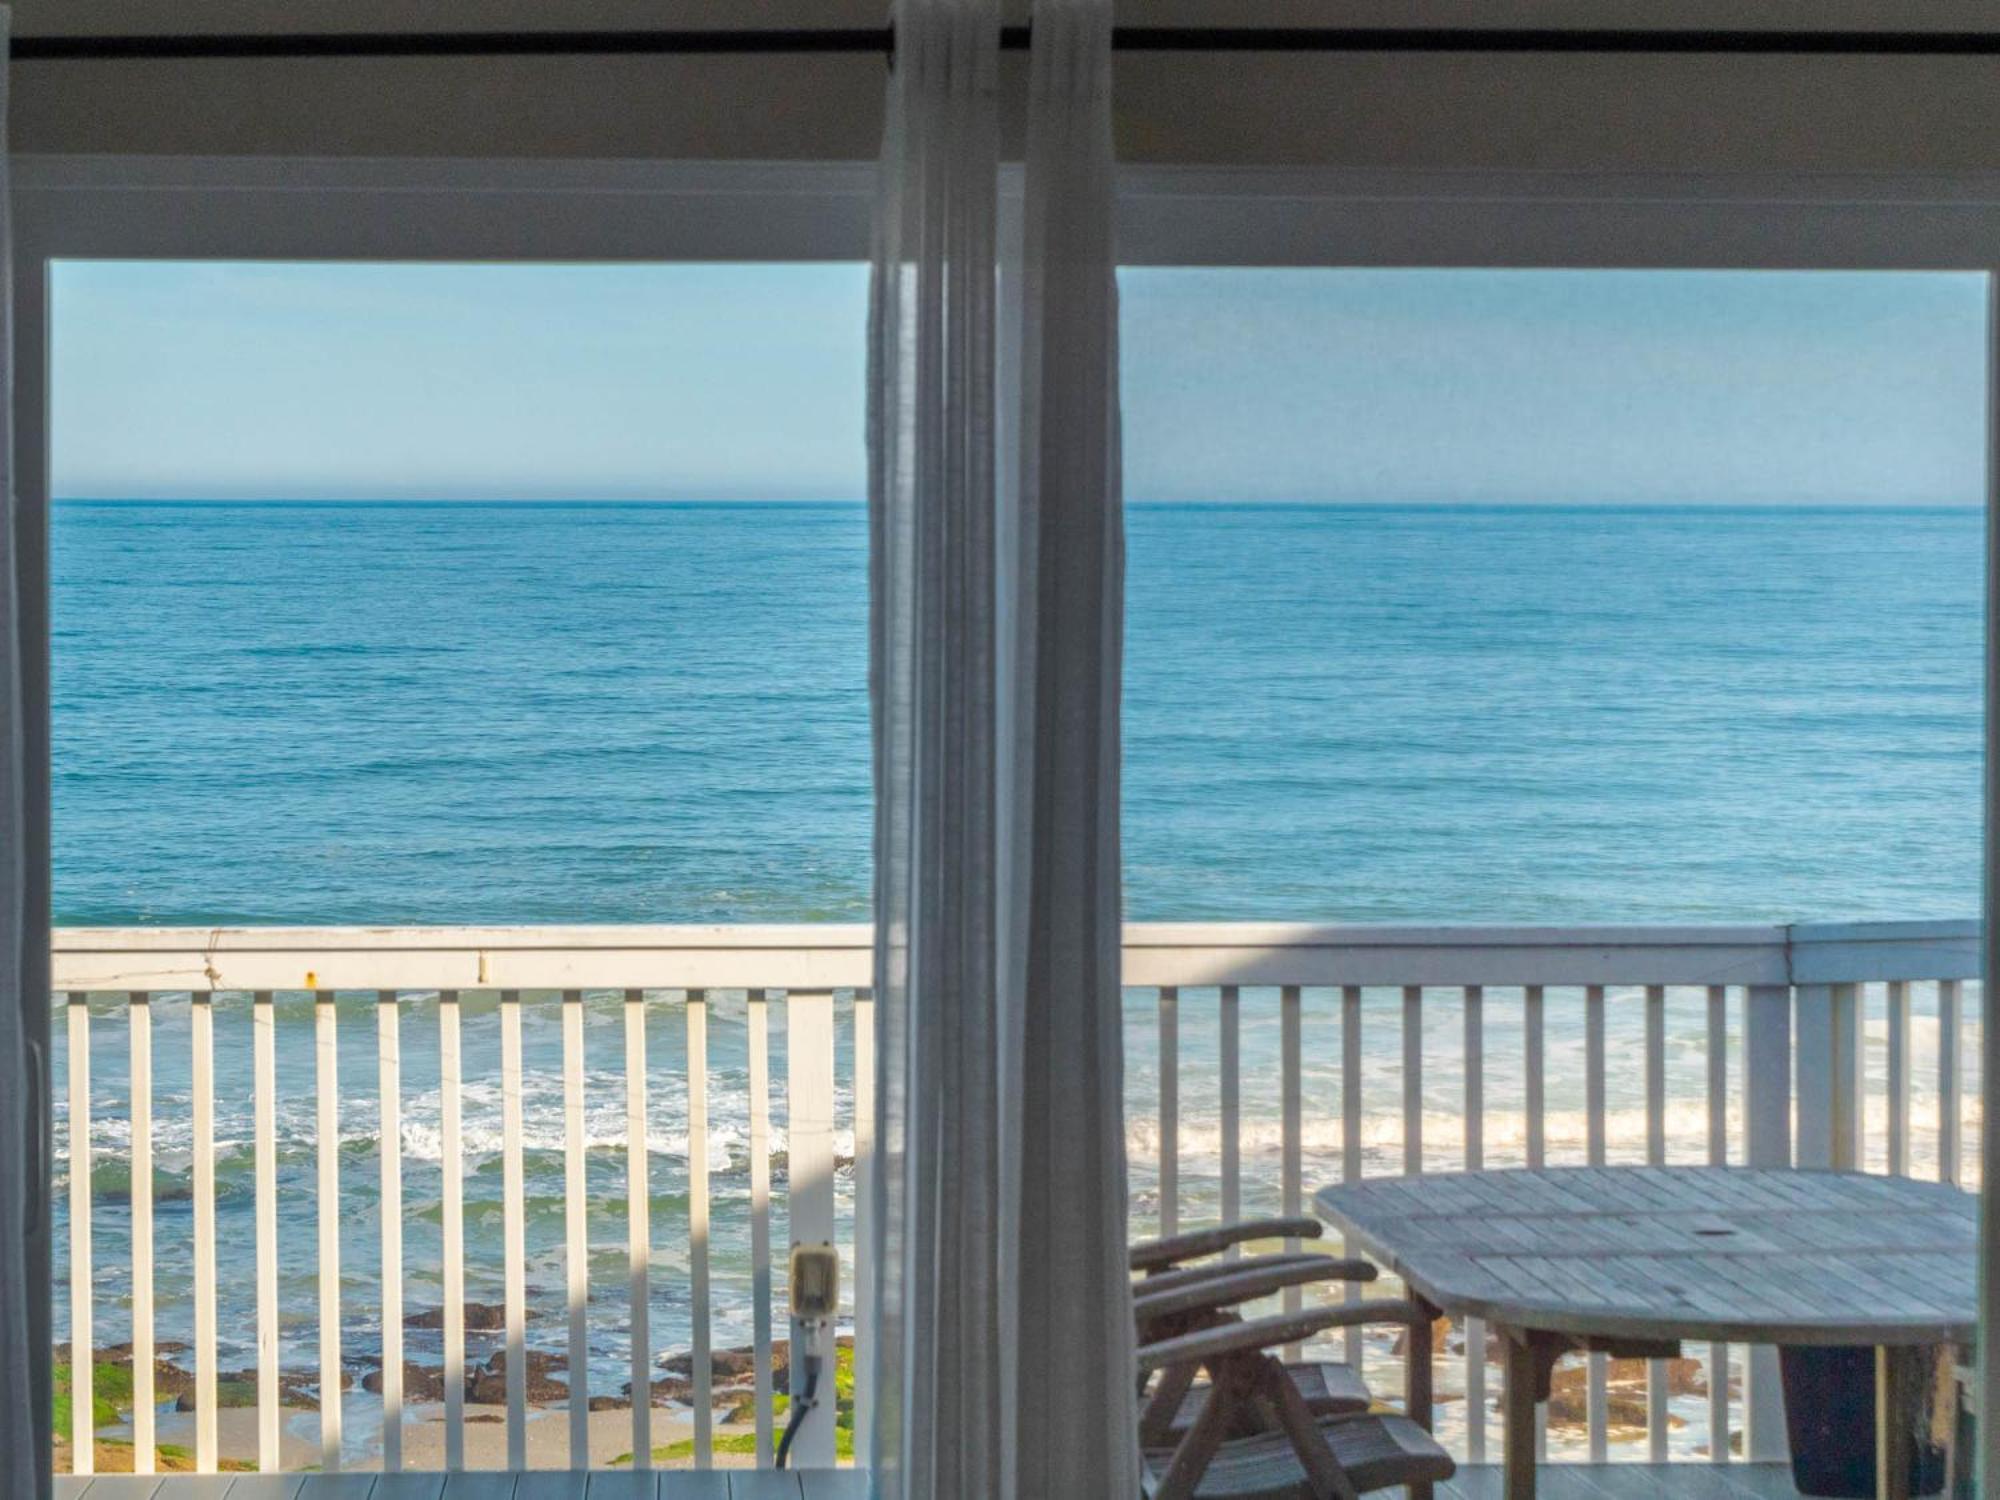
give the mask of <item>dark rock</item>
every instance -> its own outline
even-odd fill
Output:
[[[622,1410],[630,1410],[631,1402],[628,1396],[596,1395],[588,1398],[588,1407],[589,1411]]]
[[[651,1383],[650,1390],[650,1404],[659,1405],[668,1403],[686,1404],[691,1391],[691,1383],[686,1378],[668,1375]],[[631,1386],[628,1381],[621,1389],[628,1402],[631,1396]]]
[[[440,1368],[406,1361],[403,1368],[404,1400],[417,1403],[437,1403],[443,1401],[445,1393],[443,1373]],[[364,1391],[380,1395],[384,1386],[384,1371],[377,1369],[364,1376],[361,1384]]]
[[[317,1406],[320,1384],[318,1371],[286,1370],[279,1374],[279,1391],[281,1404]],[[343,1369],[340,1374],[340,1389],[344,1391],[352,1389],[355,1383],[352,1373]]]
[[[526,1400],[532,1406],[568,1401],[568,1384],[551,1378],[555,1373],[566,1372],[566,1362],[562,1357],[527,1349],[524,1356],[524,1369]],[[503,1405],[507,1399],[507,1353],[502,1349],[476,1369],[468,1379],[466,1398],[476,1404]]]
[[[754,1380],[754,1348],[749,1345],[711,1351],[711,1368],[713,1380],[718,1387]],[[773,1390],[782,1392],[787,1385],[789,1374],[789,1340],[774,1340],[771,1350]],[[659,1361],[661,1368],[681,1377],[691,1377],[693,1368],[692,1352],[681,1352]],[[851,1352],[854,1343],[851,1334],[837,1338],[837,1347]]]
[[[229,1380],[218,1378],[216,1396],[218,1409],[249,1408],[257,1405],[257,1392],[254,1380]],[[174,1410],[185,1413],[196,1410],[196,1397],[191,1387],[177,1396]]]
[[[134,1348],[130,1341],[120,1343],[101,1347],[95,1352],[98,1362],[130,1364]],[[155,1340],[154,1351],[156,1356],[191,1352],[190,1344],[173,1340]]]

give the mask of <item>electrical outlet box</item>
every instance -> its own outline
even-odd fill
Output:
[[[792,1316],[800,1321],[833,1319],[838,1311],[840,1267],[837,1252],[831,1244],[802,1244],[793,1245],[790,1261],[790,1295]]]

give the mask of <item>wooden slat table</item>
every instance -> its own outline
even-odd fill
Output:
[[[1502,1334],[1507,1357],[1504,1408],[1506,1497],[1527,1500],[1535,1494],[1535,1411],[1557,1359],[1573,1349],[1595,1349],[1626,1357],[1672,1356],[1683,1339],[1754,1344],[1867,1345],[1877,1348],[1878,1494],[1888,1500],[1907,1497],[1913,1435],[1888,1415],[1908,1408],[1926,1349],[1971,1342],[1976,1326],[1976,1198],[1943,1184],[1853,1173],[1690,1166],[1503,1170],[1361,1181],[1322,1189],[1315,1197],[1317,1212],[1444,1314],[1482,1318]]]

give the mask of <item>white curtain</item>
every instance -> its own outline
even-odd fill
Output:
[[[46,676],[34,643],[46,639],[42,624],[45,534],[41,518],[19,505],[13,484],[11,273],[4,129],[7,107],[5,71],[0,68],[0,508],[0,774],[0,1495],[25,1499],[49,1496],[51,1393],[48,1072],[50,1005],[47,914],[46,738],[41,713]],[[9,13],[0,6],[0,57],[6,46]]]
[[[1009,745],[1012,905],[1003,935],[1018,1063],[1007,1142],[1019,1155],[1019,1199],[1012,1205],[1010,1285],[1016,1292],[1010,1351],[1017,1364],[1013,1495],[1138,1495],[1139,1475],[1133,1412],[1133,1328],[1127,1267],[1121,971],[1120,720],[1124,570],[1110,96],[1110,0],[1041,0],[1035,8],[1025,175],[1017,573],[1006,596],[1019,644],[1009,677],[1018,708]]]
[[[997,387],[998,0],[899,0],[878,219],[871,356],[871,478],[877,822],[877,1164],[870,1186],[877,1338],[862,1356],[874,1403],[867,1453],[882,1497],[1137,1496],[1126,1269],[1119,967],[1118,724],[1122,567],[1110,209],[1109,0],[1041,0],[1034,13],[1025,222],[1009,391]],[[1001,454],[1001,409],[1019,413],[1019,453]]]

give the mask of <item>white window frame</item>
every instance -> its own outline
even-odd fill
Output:
[[[143,259],[623,262],[866,260],[875,172],[869,163],[707,163],[33,156],[13,160],[16,487],[26,520],[25,672],[41,721],[27,726],[37,795],[29,832],[39,848],[46,897],[48,810],[47,749],[48,270],[59,259]],[[2000,298],[2000,174],[1757,175],[1129,168],[1120,175],[1121,261],[1136,265],[1971,271],[1989,276],[1989,310]],[[2000,1214],[1982,1227],[1982,1327],[2000,1310]],[[2000,1382],[1980,1397],[1982,1473],[2000,1475]],[[1983,1029],[1986,1118],[2000,1118],[2000,1026]],[[2000,712],[1988,713],[1987,825],[1999,829]],[[1768,1419],[1753,1426],[1750,1458],[1782,1458],[1783,1436]],[[2000,505],[1989,504],[1988,579],[2000,578]],[[2000,432],[2000,359],[1989,353],[1990,432]],[[1983,1136],[1984,1180],[2000,1181],[2000,1130]],[[2000,705],[2000,651],[1989,629],[1987,703]],[[36,951],[47,951],[46,900],[31,900]],[[2000,884],[1989,852],[1985,909],[2000,909]],[[1992,499],[2000,455],[1989,455],[1987,495]]]

